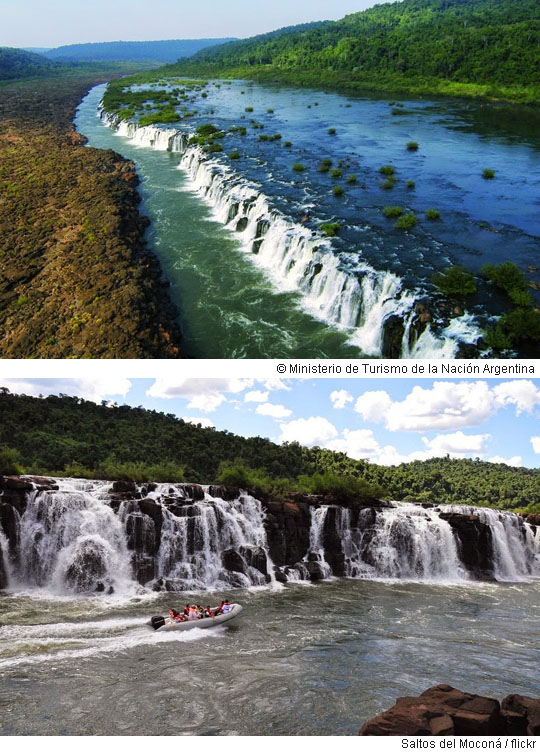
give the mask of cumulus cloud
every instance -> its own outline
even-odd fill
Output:
[[[361,415],[365,420],[375,422],[381,422],[385,420],[392,405],[392,400],[389,394],[385,391],[368,391],[359,397],[355,404],[354,410]]]
[[[260,415],[269,416],[277,419],[281,418],[285,418],[291,415],[292,411],[286,408],[282,405],[267,403],[263,403],[258,405],[256,409],[256,413]]]
[[[472,453],[481,454],[485,449],[485,442],[490,438],[490,434],[467,435],[461,431],[442,435],[438,435],[431,439],[422,438],[425,445],[436,455],[446,455],[446,454],[463,456]]]
[[[531,413],[536,406],[540,405],[540,391],[531,380],[514,380],[499,384],[493,390],[496,406],[503,406],[511,404],[516,405],[516,414],[518,415],[524,412]]]
[[[344,390],[337,391],[333,391],[330,395],[330,400],[332,404],[335,409],[344,409],[348,403],[353,402],[353,397],[348,391]]]
[[[529,439],[532,445],[534,453],[539,454],[540,454],[540,436],[533,436]]]
[[[478,425],[487,420],[500,409],[509,406],[514,406],[517,416],[523,412],[531,413],[540,403],[540,391],[531,380],[514,380],[502,383],[491,389],[486,381],[468,382],[434,382],[432,388],[425,388],[419,385],[414,387],[403,401],[393,401],[387,391],[369,391],[360,396],[355,403],[355,410],[367,421],[384,423],[389,431],[418,431],[458,429]]]
[[[200,424],[203,427],[211,428],[215,428],[215,424],[209,419],[205,417],[181,417],[184,422],[196,425]]]
[[[35,396],[43,395],[43,396],[63,394],[80,397],[84,399],[98,403],[105,399],[118,396],[125,397],[131,387],[131,381],[125,378],[117,377],[83,379],[75,378],[57,379],[53,378],[31,379],[2,379],[0,385],[9,389],[13,393]]]
[[[265,389],[272,391],[276,391],[281,390],[289,391],[292,389],[286,382],[279,378],[269,378],[263,382]]]
[[[317,416],[306,419],[301,418],[287,423],[280,423],[281,435],[278,442],[292,442],[296,441],[303,445],[309,446],[320,445],[324,445],[339,434],[336,428],[324,417]]]
[[[269,391],[264,392],[257,390],[253,390],[255,391],[250,391],[245,394],[244,398],[244,402],[259,402],[263,403],[268,401],[269,395]]]
[[[358,459],[362,459],[370,457],[374,454],[379,452],[380,448],[379,444],[372,431],[367,429],[355,430],[344,429],[342,436],[328,443],[326,447],[332,450],[345,453],[352,458]]]
[[[227,378],[203,378],[199,379],[189,378],[181,379],[157,378],[147,392],[147,396],[167,399],[180,398],[188,400],[188,407],[209,413],[217,409],[222,403],[227,401],[226,393],[238,394],[254,384],[252,379]]]
[[[514,456],[507,459],[500,456],[494,456],[487,459],[490,463],[500,463],[505,464],[511,466],[522,466],[522,456]]]

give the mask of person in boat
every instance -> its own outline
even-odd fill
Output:
[[[222,614],[223,610],[224,601],[221,601],[219,605],[216,609],[214,615],[217,616],[221,614]]]
[[[204,617],[207,618],[213,618],[214,616],[214,614],[210,606],[207,605],[204,611]]]
[[[184,616],[174,609],[173,610],[172,608],[168,610],[168,613],[171,619],[175,622],[182,622],[185,620]]]
[[[231,606],[229,601],[227,600],[225,600],[222,605],[221,610],[224,615],[232,610],[232,606]]]
[[[189,604],[186,604],[184,608],[184,609],[183,613],[186,618],[189,617],[190,608]]]
[[[195,620],[199,617],[198,616],[197,610],[195,605],[194,605],[189,608],[188,620]]]

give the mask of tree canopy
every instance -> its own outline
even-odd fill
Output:
[[[11,469],[15,463],[28,473],[142,479],[153,477],[154,481],[225,482],[236,484],[243,479],[274,494],[297,490],[319,491],[325,489],[341,494],[371,493],[375,490],[384,490],[390,498],[439,503],[467,504],[540,512],[540,469],[518,468],[468,459],[438,458],[386,467],[318,447],[304,447],[295,442],[278,445],[262,437],[243,438],[227,431],[219,431],[185,422],[173,415],[129,406],[111,406],[64,395],[41,398],[11,394],[3,388],[0,394],[0,446],[17,452],[0,455]]]

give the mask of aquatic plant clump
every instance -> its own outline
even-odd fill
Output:
[[[338,235],[340,228],[340,224],[337,222],[329,222],[327,223],[323,223],[318,227],[324,235],[331,237]]]
[[[455,265],[448,268],[443,272],[433,276],[433,282],[441,292],[452,298],[465,298],[477,292],[477,286],[473,274],[465,268],[459,265]]]
[[[398,218],[398,219],[394,225],[395,228],[399,230],[409,230],[413,228],[417,223],[417,216],[413,213],[409,213]]]

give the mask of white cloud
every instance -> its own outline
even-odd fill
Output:
[[[511,466],[522,466],[522,456],[514,456],[507,459],[500,456],[494,456],[487,459],[488,462],[495,463],[500,463],[505,464]]]
[[[353,397],[348,391],[344,390],[340,390],[338,391],[333,391],[330,395],[330,400],[332,404],[335,409],[344,409],[347,403],[353,402]]]
[[[517,416],[523,412],[531,413],[536,406],[540,404],[540,391],[531,380],[515,380],[501,383],[492,390],[495,397],[495,402],[497,406],[504,406],[510,404],[515,404]]]
[[[509,406],[515,406],[516,416],[524,412],[531,413],[540,403],[540,391],[531,380],[515,380],[502,383],[491,389],[486,381],[470,382],[434,382],[432,388],[424,388],[417,384],[402,401],[393,401],[387,391],[369,391],[360,396],[355,403],[355,410],[367,421],[385,423],[386,428],[391,431],[409,431],[448,430],[476,426],[486,421],[500,409]]]
[[[481,454],[485,449],[485,442],[490,438],[490,434],[467,435],[461,431],[449,434],[439,435],[430,440],[423,438],[422,439],[427,448],[435,454],[441,456],[446,454],[463,456],[472,453]]]
[[[98,403],[107,398],[119,396],[125,397],[131,387],[131,383],[129,379],[118,377],[82,379],[77,378],[57,379],[53,378],[33,379],[0,379],[0,385],[7,388],[13,393],[24,394],[34,396],[42,395],[47,396],[53,394],[57,395],[61,393],[68,395],[75,396]]]
[[[539,454],[540,454],[540,436],[533,436],[529,439],[532,445],[534,453]]]
[[[338,430],[324,417],[317,416],[306,419],[301,418],[287,423],[280,423],[281,434],[278,442],[292,442],[296,441],[303,445],[309,446],[320,445],[325,445],[330,440],[338,436]]]
[[[183,379],[157,378],[146,394],[151,397],[170,399],[179,397],[188,400],[188,407],[209,413],[217,409],[222,403],[227,401],[225,394],[230,393],[236,394],[252,386],[254,380],[234,378],[203,378],[199,379],[187,378]]]
[[[380,448],[379,444],[372,431],[367,429],[355,430],[344,429],[342,437],[333,440],[325,446],[332,450],[345,453],[350,457],[356,459],[364,459],[370,457],[379,452]]]
[[[282,405],[273,404],[269,403],[264,403],[258,405],[256,409],[256,413],[260,415],[269,416],[277,419],[289,417],[293,412]]]
[[[205,417],[186,417],[181,417],[184,422],[196,425],[199,424],[203,427],[211,428],[215,428],[215,424],[209,419]]]
[[[290,386],[280,378],[270,378],[263,382],[265,389],[272,391],[284,390],[287,391],[293,390]]]
[[[392,400],[388,393],[384,391],[368,391],[359,397],[355,404],[354,410],[361,415],[365,420],[375,422],[383,422],[387,416],[388,412],[392,405]]]
[[[268,401],[269,395],[268,391],[264,392],[256,390],[252,391],[246,393],[244,397],[244,402],[259,402],[263,403]]]
[[[393,402],[386,391],[367,392],[358,398],[354,409],[368,421],[383,422],[390,431],[410,431],[443,430],[476,425],[488,419],[492,412],[492,395],[486,382],[435,382],[432,388],[427,389],[416,385],[403,401]]]

